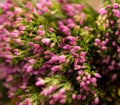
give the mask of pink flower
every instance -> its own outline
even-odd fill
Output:
[[[61,99],[60,102],[61,104],[65,104],[65,99]]]
[[[72,36],[68,36],[67,39],[71,41],[75,41],[76,38]]]
[[[99,98],[97,96],[94,101],[95,104],[99,104]]]
[[[117,36],[120,34],[119,31],[116,31],[115,34]]]
[[[43,29],[43,27],[45,26],[41,25],[40,24],[39,29]]]
[[[23,12],[22,8],[18,7],[14,7],[16,13],[20,13]]]
[[[49,102],[49,105],[54,105],[54,103],[55,103],[53,99],[52,98]]]
[[[81,11],[82,9],[83,11],[84,5],[78,4],[77,4],[76,6],[77,10]]]
[[[36,3],[36,7],[39,9],[42,9],[42,4],[40,3]]]
[[[26,27],[22,25],[20,27],[19,25],[19,30],[21,30],[21,31],[25,30]]]
[[[109,5],[105,6],[109,9],[111,8],[111,5]]]
[[[97,80],[94,76],[92,79],[91,77],[91,81],[95,87],[96,85]]]
[[[113,74],[111,77],[112,82],[113,81],[116,80],[117,76],[117,74]]]
[[[72,47],[68,44],[67,43],[64,47],[63,45],[63,49],[66,50],[70,50],[71,48]]]
[[[114,9],[113,12],[116,17],[120,18],[120,10],[116,9]]]
[[[82,100],[85,100],[87,96],[83,95],[82,98]]]
[[[116,47],[117,45],[118,44],[114,41],[113,40],[112,45]]]
[[[16,37],[21,33],[17,30],[15,30],[9,34],[12,35],[10,36]]]
[[[81,87],[84,87],[85,86],[85,82],[82,81],[80,84]]]
[[[42,43],[48,46],[50,43],[50,39],[48,38],[43,38],[42,41]]]
[[[116,61],[114,60],[113,61],[112,59],[111,64],[113,67],[116,63]]]
[[[106,45],[106,41],[102,41],[101,44],[101,46],[105,46]]]
[[[8,75],[8,77],[6,79],[7,82],[11,82],[13,79],[12,75]]]
[[[29,63],[33,64],[35,63],[35,59],[31,59],[27,62],[31,62]]]
[[[86,84],[89,85],[90,83],[89,79],[88,81],[87,79]]]
[[[84,21],[86,17],[87,16],[83,13],[80,14],[81,20],[79,21],[80,25],[83,25]]]
[[[81,70],[77,72],[79,73],[77,74],[82,75],[83,73],[83,71]]]
[[[86,54],[86,52],[82,52],[84,51],[80,52],[80,56],[83,56],[83,58]]]
[[[9,92],[8,94],[8,98],[13,98],[14,97],[14,93],[13,92]]]
[[[37,32],[40,36],[44,36],[45,35],[45,31],[44,30],[40,30],[40,28]]]
[[[98,13],[102,15],[106,15],[108,13],[107,10],[103,9],[105,8],[100,8],[98,11]]]
[[[21,39],[19,38],[15,38],[17,39],[13,39],[14,42],[18,44],[23,45],[23,43]]]
[[[107,50],[107,47],[106,46],[102,46],[101,49],[103,50]]]
[[[95,44],[96,46],[100,45],[100,41],[101,43],[100,39],[96,38],[95,40]]]
[[[82,79],[84,81],[88,80],[87,79],[86,76],[83,76]]]
[[[67,2],[67,0],[58,0],[59,2],[63,4]]]
[[[118,3],[114,3],[113,6],[114,9],[118,9],[119,8],[119,4]]]
[[[77,97],[76,93],[75,95],[74,93],[72,96],[72,99],[76,99]]]
[[[74,46],[71,50],[72,53],[74,53],[79,50],[82,49],[78,46]]]
[[[57,86],[50,86],[48,89],[48,93],[50,94],[54,92],[57,88]]]
[[[74,70],[80,70],[81,69],[81,65],[74,65]]]
[[[45,82],[42,78],[38,78],[38,81],[34,84],[37,86],[41,86],[45,84]]]
[[[33,67],[32,66],[28,66],[27,68],[27,72],[31,72],[33,69]]]
[[[86,60],[87,59],[84,58],[80,59],[80,63],[84,63]]]
[[[49,61],[49,63],[53,63],[57,61],[58,61],[59,57],[57,55],[53,55]]]
[[[74,22],[75,21],[71,18],[70,17],[67,21],[68,24],[73,24]]]
[[[38,44],[34,44],[34,48],[37,49],[41,46]]]
[[[65,56],[63,55],[61,55],[58,57],[59,63],[61,63],[65,62]]]
[[[111,70],[114,70],[116,68],[112,65],[111,65],[107,67]]]
[[[60,89],[59,93],[62,94],[64,94],[66,90],[63,88],[61,89]]]
[[[120,47],[118,47],[117,50],[118,53],[120,53]]]
[[[70,30],[68,27],[63,24],[63,22],[59,21],[58,23],[59,25],[58,30],[62,32],[67,35],[71,35]]]
[[[48,95],[48,91],[49,90],[45,89],[39,94],[46,96]]]
[[[94,75],[96,76],[94,77],[101,78],[100,74],[96,73]]]
[[[59,98],[59,94],[57,93],[53,95],[54,100],[57,101]]]
[[[53,66],[51,69],[53,74],[54,72],[55,74],[55,72],[60,70],[61,68],[61,66]]]
[[[81,95],[78,95],[77,98],[79,101],[81,99]]]
[[[96,83],[97,81],[97,79],[93,77],[91,80],[91,82]]]
[[[74,15],[74,6],[71,4],[66,4],[66,6],[65,4],[63,8],[67,15],[72,16]]]

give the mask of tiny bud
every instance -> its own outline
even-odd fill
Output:
[[[97,81],[97,79],[93,77],[91,80],[92,83],[96,83]]]
[[[79,101],[81,99],[81,95],[78,95],[77,98]]]
[[[77,98],[76,94],[73,94],[72,97],[72,99],[76,99]]]
[[[100,74],[96,73],[94,75],[96,76],[94,77],[101,78]]]
[[[97,96],[94,101],[95,104],[99,104],[99,98]]]
[[[38,78],[38,81],[34,84],[37,86],[41,86],[45,84],[45,82],[42,78]]]
[[[107,47],[106,46],[102,46],[101,49],[103,50],[107,50]]]
[[[60,94],[61,94],[65,93],[65,89],[63,88],[61,89],[60,90]]]
[[[61,99],[60,102],[61,104],[65,104],[65,99]]]

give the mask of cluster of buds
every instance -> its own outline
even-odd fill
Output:
[[[35,1],[31,0],[30,1],[24,0],[17,1],[11,0],[7,0],[6,4],[0,4],[0,75],[0,86],[2,86],[4,90],[9,89],[6,91],[8,98],[19,97],[20,99],[17,103],[20,105],[35,105],[33,104],[42,105],[46,104],[51,105],[67,104],[80,105],[96,105],[100,103],[99,94],[99,90],[102,89],[100,86],[102,80],[102,76],[106,76],[106,78],[110,78],[112,82],[118,78],[120,70],[120,9],[120,5],[117,3],[110,3],[106,5],[98,10],[98,16],[93,13],[93,9],[88,8],[82,4],[76,2],[80,1],[64,0],[39,0]],[[0,95],[2,92],[0,89]]]

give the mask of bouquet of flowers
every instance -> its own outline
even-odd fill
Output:
[[[0,4],[0,99],[4,101],[11,100],[12,105],[93,105],[111,103],[114,105],[120,105],[120,38],[120,0],[113,2],[109,0],[105,0],[103,6],[97,11],[95,10],[85,2],[78,0],[12,0],[7,0],[5,4]]]

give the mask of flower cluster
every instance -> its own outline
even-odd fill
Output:
[[[102,66],[97,68],[100,70],[98,71],[103,70],[103,74],[101,75],[108,75],[109,73],[111,81],[114,81],[117,77],[118,76],[119,76],[117,72],[119,72],[120,68],[120,34],[119,36],[120,32],[119,33],[120,25],[120,16],[119,18],[120,13],[119,15],[120,10],[119,12],[120,7],[118,3],[113,3],[112,5],[108,4],[104,7],[100,9],[99,9],[98,13],[100,14],[97,21],[96,21],[98,29],[99,29],[99,33],[98,31],[96,37],[95,42],[95,46],[97,46],[100,57],[102,61],[101,63],[98,63]]]
[[[69,0],[36,0],[38,1],[30,0],[23,0],[17,1],[11,0],[7,0],[6,4],[0,4],[0,74],[1,72],[0,81],[0,85],[3,89],[0,89],[0,94],[2,95],[4,89],[10,99],[17,97],[15,104],[22,105],[59,105],[63,104],[74,105],[95,105],[99,104],[100,100],[99,98],[102,87],[98,87],[100,86],[102,80],[102,76],[108,76],[108,79],[111,78],[111,82],[115,81],[119,75],[118,74],[120,67],[120,37],[119,33],[120,23],[120,15],[119,11],[120,7],[118,3],[108,4],[103,8],[99,9],[98,14],[94,11],[96,13],[92,13],[93,9],[89,7],[87,8],[85,4],[81,4],[76,0],[75,1]]]

